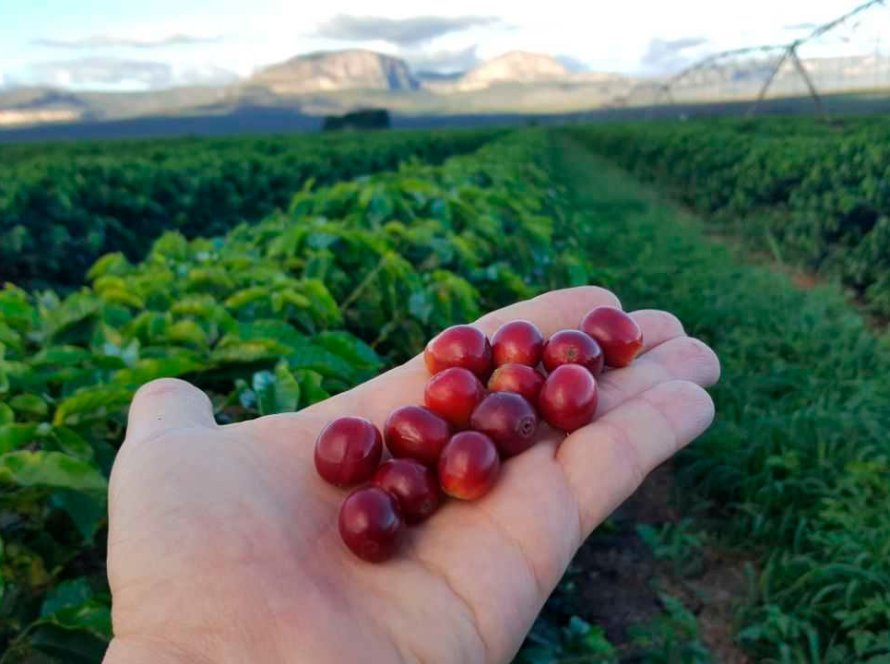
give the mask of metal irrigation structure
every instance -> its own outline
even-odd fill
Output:
[[[779,95],[809,97],[820,114],[828,115],[823,93],[841,91],[844,87],[862,89],[890,88],[890,55],[881,56],[880,40],[885,30],[867,21],[871,11],[884,10],[884,19],[890,18],[886,0],[869,0],[833,20],[816,27],[807,34],[786,43],[761,45],[728,50],[708,55],[665,79],[642,81],[613,99],[611,107],[645,106],[654,107],[703,102],[726,101],[748,102],[747,115],[756,113],[772,90]],[[824,47],[833,36],[840,52],[850,51],[849,45],[855,40],[863,50],[854,55],[808,58],[803,52],[813,45]],[[864,33],[863,26],[879,29],[873,37],[853,39],[858,31]],[[867,44],[870,52],[864,52],[863,44]],[[794,89],[802,84],[803,90]]]

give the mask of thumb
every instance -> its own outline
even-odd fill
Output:
[[[129,444],[138,443],[172,430],[194,427],[211,428],[216,426],[211,402],[206,394],[186,381],[173,378],[163,378],[145,384],[136,393],[130,406],[126,440]]]

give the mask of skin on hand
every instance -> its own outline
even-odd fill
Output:
[[[381,427],[391,409],[421,402],[428,374],[421,356],[350,391],[296,413],[270,416],[227,426],[215,425],[208,397],[182,380],[164,379],[145,385],[134,398],[126,440],[115,462],[110,483],[108,565],[115,637],[105,659],[110,663],[248,662],[507,662],[514,654],[584,538],[635,490],[649,472],[705,430],[713,419],[713,403],[703,388],[719,378],[719,362],[707,345],[686,336],[678,319],[665,312],[647,310],[632,313],[646,340],[643,352],[631,366],[600,375],[597,420],[566,437],[551,430],[533,448],[506,462],[495,489],[476,502],[449,501],[421,527],[412,529],[398,556],[378,566],[357,560],[339,541],[336,516],[345,493],[319,479],[313,467],[313,445],[319,430],[333,418],[347,414],[366,417]],[[585,312],[598,305],[619,305],[613,294],[594,286],[552,292],[489,314],[475,324],[488,334],[514,318],[530,320],[548,336],[563,328],[576,328]]]

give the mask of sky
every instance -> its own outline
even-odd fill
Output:
[[[707,54],[726,49],[768,43],[784,43],[808,33],[814,26],[843,14],[858,3],[854,0],[748,0],[739,3],[722,0],[549,0],[545,2],[457,0],[436,3],[398,0],[309,2],[298,0],[153,0],[138,3],[125,0],[0,0],[0,86],[44,84],[74,89],[140,90],[191,84],[219,84],[249,75],[259,68],[310,51],[346,48],[367,48],[402,57],[417,69],[456,71],[514,49],[557,55],[573,68],[641,74],[659,74],[672,72]]]

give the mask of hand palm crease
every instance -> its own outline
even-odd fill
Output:
[[[344,493],[318,479],[311,458],[317,432],[335,416],[361,415],[380,425],[394,407],[421,402],[427,373],[419,357],[352,390],[300,411],[226,426],[215,425],[207,397],[182,381],[164,380],[147,385],[133,400],[127,439],[116,462],[110,487],[109,579],[112,587],[115,637],[106,661],[501,662],[511,658],[584,538],[638,486],[648,472],[702,432],[713,418],[713,405],[703,388],[719,379],[718,359],[703,343],[686,336],[679,322],[668,313],[647,310],[633,313],[644,334],[644,353],[630,366],[600,376],[600,403],[595,422],[566,437],[548,428],[534,448],[506,462],[494,490],[477,502],[448,501],[423,525],[409,530],[407,546],[392,560],[376,566],[358,560],[340,543],[335,520]],[[548,293],[489,314],[475,323],[489,335],[504,321],[528,318],[548,336],[561,328],[574,328],[587,310],[599,304],[618,304],[611,293],[593,286]]]

